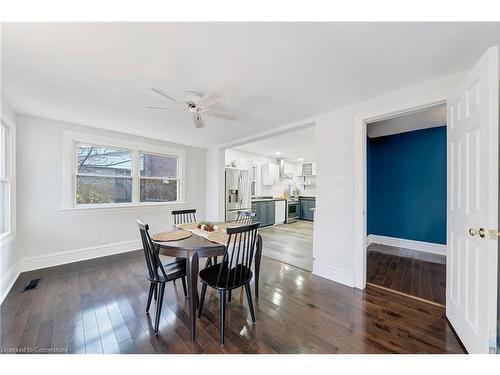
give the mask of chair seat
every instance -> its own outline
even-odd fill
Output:
[[[186,259],[181,260],[177,260],[171,263],[163,264],[164,269],[167,276],[166,279],[163,275],[160,270],[159,273],[158,278],[153,278],[155,279],[150,278],[147,273],[146,276],[150,282],[166,282],[171,281],[177,279],[186,275]]]
[[[199,276],[201,280],[210,286],[216,289],[234,289],[242,286],[247,283],[253,278],[253,274],[251,270],[245,266],[240,264],[229,270],[226,263],[220,263],[209,267],[208,267],[200,271]],[[221,267],[223,267],[222,272],[219,278],[219,274],[221,271]]]

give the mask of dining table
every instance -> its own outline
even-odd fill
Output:
[[[172,241],[160,241],[152,240],[161,255],[178,258],[186,258],[186,272],[188,295],[190,335],[192,341],[195,341],[196,335],[196,322],[198,302],[197,298],[198,294],[198,282],[199,262],[200,258],[209,258],[223,256],[225,251],[225,245],[220,242],[215,242],[208,239],[193,232],[190,237],[184,239]],[[258,284],[262,251],[262,238],[258,235],[255,257],[255,288],[256,298],[258,298]],[[223,223],[227,225],[242,225],[233,223]],[[183,230],[178,227],[174,226],[174,230]]]

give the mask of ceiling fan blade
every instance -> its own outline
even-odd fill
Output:
[[[166,107],[153,106],[149,106],[145,108],[153,109],[164,110],[179,111],[183,111],[182,109],[178,109]]]
[[[202,112],[207,115],[222,118],[227,120],[231,120],[233,121],[238,119],[238,115],[236,114],[219,111],[211,110],[206,110]]]
[[[205,127],[205,123],[204,123],[203,119],[199,113],[195,113],[197,114],[193,114],[192,118],[196,128],[203,128]]]
[[[160,88],[156,87],[150,87],[151,90],[173,101],[179,104],[185,105],[185,102],[179,98],[173,95],[168,93],[164,90]]]
[[[212,93],[208,93],[201,98],[197,103],[198,108],[199,107],[208,107],[220,101],[221,100],[221,96],[215,92],[210,92]]]

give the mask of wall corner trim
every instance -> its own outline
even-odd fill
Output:
[[[20,274],[20,266],[19,262],[16,262],[2,277],[0,285],[0,304],[2,304],[6,296],[7,296],[14,285]]]
[[[350,287],[354,287],[355,283],[355,278],[353,272],[348,272],[339,268],[328,265],[314,261],[313,266],[313,274],[330,280]]]
[[[446,256],[447,250],[446,252],[447,246],[443,244],[432,243],[420,241],[390,237],[371,234],[367,236],[367,246],[372,243],[380,244],[390,246],[404,248],[424,252]]]

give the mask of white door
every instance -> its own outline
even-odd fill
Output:
[[[491,47],[467,74],[458,88],[451,93],[448,102],[448,131],[447,136],[448,158],[448,203],[446,315],[469,353],[492,353],[496,345],[497,285],[497,266],[498,246],[496,236],[498,225],[498,71],[498,47]]]

